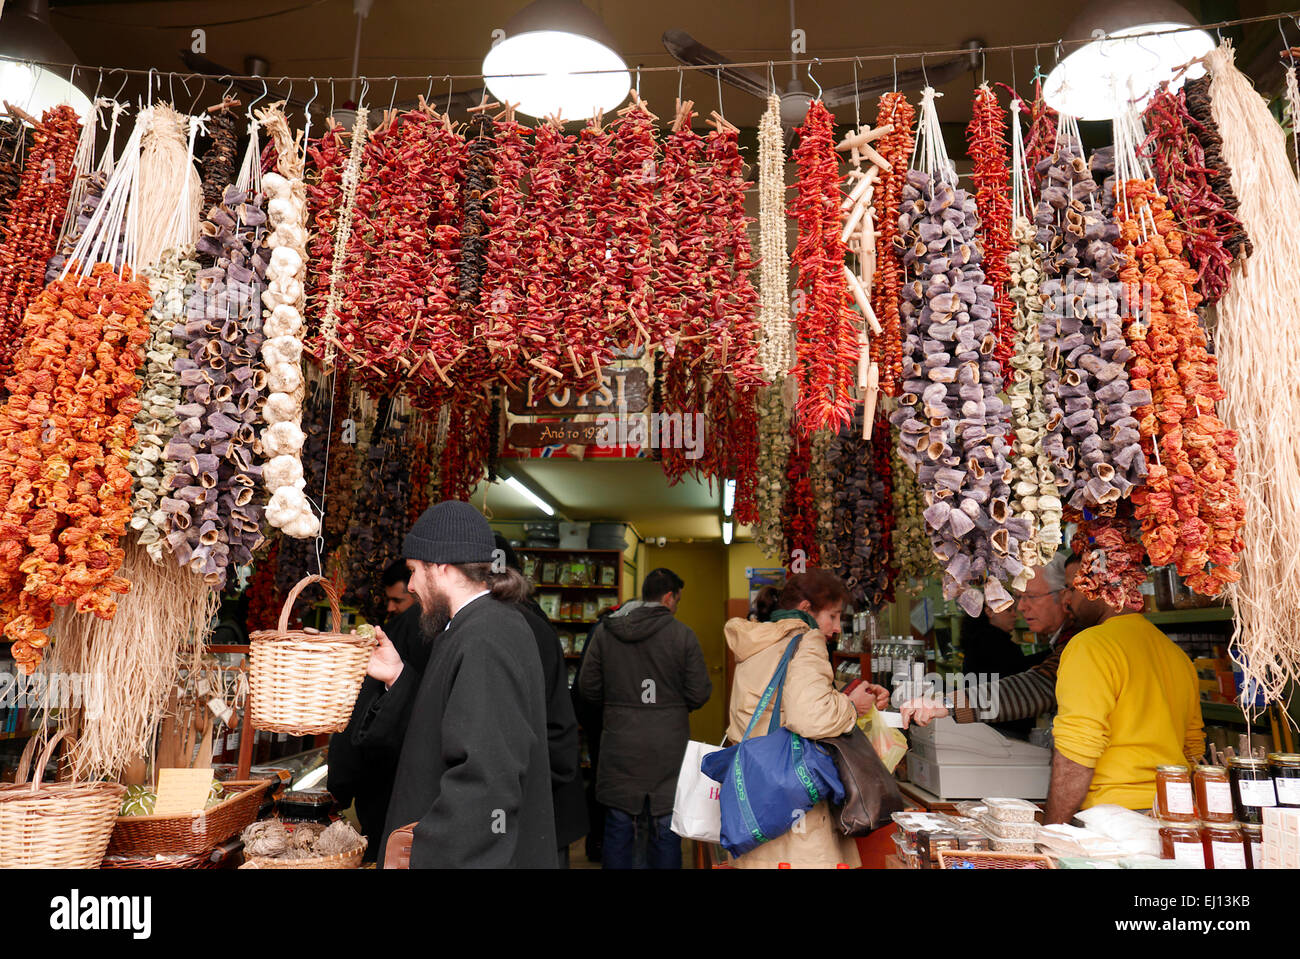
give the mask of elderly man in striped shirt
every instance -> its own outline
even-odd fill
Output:
[[[1057,673],[1062,652],[1074,633],[1095,624],[1076,622],[1069,616],[1065,601],[1079,563],[1078,557],[1061,553],[1052,562],[1036,570],[1035,575],[1019,598],[1018,606],[1029,628],[1040,635],[1050,636],[1051,649],[1046,658],[1026,671],[1002,678],[979,692],[981,701],[991,705],[986,710],[963,705],[960,692],[952,709],[933,698],[911,700],[900,707],[905,727],[913,721],[924,727],[937,718],[951,714],[957,723],[987,722],[996,723],[1035,718],[1055,709]]]

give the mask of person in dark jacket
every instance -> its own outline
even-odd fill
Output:
[[[331,736],[329,744],[327,789],[343,808],[354,803],[361,831],[368,841],[364,862],[377,861],[405,727],[389,735],[362,735],[362,723],[385,692],[383,684],[374,678],[365,677],[347,729]],[[402,612],[386,620],[382,628],[413,678],[423,674],[429,652],[428,646],[419,637],[420,606],[413,602]]]
[[[518,570],[495,568],[493,534],[484,517],[468,503],[447,500],[427,509],[403,542],[403,556],[411,562],[411,587],[422,609],[420,632],[433,645],[423,677],[412,676],[392,643],[377,629],[380,642],[370,657],[367,674],[385,684],[384,696],[413,697],[396,773],[380,852],[394,830],[414,823],[410,860],[411,868],[555,868],[557,844],[551,794],[544,678],[535,638],[517,604],[525,598],[528,586]],[[372,724],[401,714],[384,707],[365,717]]]
[[[545,682],[548,743],[559,866],[567,869],[569,862],[569,845],[588,834],[588,816],[579,765],[579,742],[578,727],[567,679],[567,666],[557,633],[541,608],[530,596],[518,605],[536,640]],[[498,532],[494,541],[509,568],[522,572],[522,567],[508,540]]]
[[[688,713],[706,704],[713,690],[698,640],[692,630],[674,618],[684,584],[672,570],[656,569],[644,579],[641,600],[627,603],[592,629],[579,677],[582,696],[587,702],[604,706],[600,765],[597,775],[597,800],[607,808],[603,849],[603,868],[681,868],[681,840],[670,828],[677,777],[690,735]],[[638,847],[641,839],[647,842],[644,855]]]
[[[416,603],[416,597],[409,589],[410,571],[405,559],[398,559],[389,565],[380,580],[385,592],[387,617],[393,617],[404,612]]]

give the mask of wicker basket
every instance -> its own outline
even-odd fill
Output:
[[[1049,857],[1041,854],[1033,854],[968,850],[941,850],[939,854],[939,869],[1055,869],[1055,865]]]
[[[262,857],[247,857],[240,869],[356,869],[360,867],[366,848],[366,843],[363,838],[363,844],[351,852],[310,859],[285,859]]]
[[[223,788],[236,793],[211,808],[192,815],[168,816],[149,815],[116,817],[108,852],[113,855],[144,856],[205,853],[240,832],[257,818],[263,791],[271,784],[265,780],[224,783]]]
[[[342,634],[337,593],[326,578],[310,575],[299,582],[286,598],[277,629],[256,631],[250,634],[250,695],[251,725],[256,729],[298,736],[339,732],[346,729],[365,674],[369,656],[377,640],[352,634]],[[322,584],[330,602],[333,632],[325,634],[314,630],[288,630],[288,619],[294,603],[303,588],[317,581]]]
[[[56,745],[67,731],[60,731],[47,743],[31,773],[31,784],[26,782],[36,742],[35,736],[30,740],[21,757],[15,784],[0,784],[0,868],[97,868],[103,858],[126,787],[116,783],[41,783],[43,771]]]
[[[106,856],[101,864],[101,869],[146,869],[150,870],[169,869],[218,869],[221,863],[213,860],[212,850],[202,853],[159,858],[155,856]]]

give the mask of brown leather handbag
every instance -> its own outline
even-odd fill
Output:
[[[889,823],[892,813],[904,810],[906,805],[896,780],[883,764],[875,750],[861,729],[855,724],[851,731],[837,737],[818,740],[832,755],[845,792],[845,801],[836,811],[836,820],[841,832],[848,837],[864,836]]]
[[[409,869],[415,821],[407,825],[394,830],[389,836],[385,849],[383,869]]]

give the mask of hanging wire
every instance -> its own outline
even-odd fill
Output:
[[[1011,52],[1019,50],[1037,50],[1045,44],[1040,42],[953,49],[863,54],[831,58],[796,58],[771,61],[774,66],[799,66],[813,63],[824,65],[841,63],[850,64],[856,59],[865,62],[884,62],[903,57],[967,57],[973,52],[986,53]],[[1196,26],[1180,26],[1128,35],[1122,39],[1164,36],[1199,30],[1214,30],[1221,36],[1222,29],[1261,23],[1276,22],[1281,19],[1297,17],[1300,11],[1289,11],[1284,13],[1237,19]],[[691,70],[717,71],[719,67],[713,64],[648,66],[641,69],[647,73],[672,71],[680,69]],[[35,61],[20,57],[0,56],[0,60],[66,69],[73,64],[65,62]],[[1061,56],[1066,49],[1090,44],[1094,37],[1054,41]],[[310,80],[307,76],[264,77],[247,75],[237,78],[285,82]],[[596,75],[608,73],[625,73],[627,68],[572,71],[570,76]],[[529,78],[549,75],[543,71],[490,75],[494,78]],[[767,66],[768,60],[731,63],[727,66],[757,68]],[[452,80],[485,80],[486,74],[459,74],[447,76]],[[152,71],[141,69],[122,69],[124,73],[140,75],[159,71],[152,67]],[[427,80],[430,74],[400,76],[399,80]],[[362,76],[339,76],[332,79],[358,81],[368,79]],[[205,75],[197,72],[184,73],[173,71],[178,76],[198,77]]]
[[[806,72],[809,80],[817,86],[817,100],[821,100],[823,93],[822,87],[812,73],[812,64],[809,64]],[[818,58],[814,58],[813,63],[820,65],[822,61]]]
[[[855,120],[855,131],[861,129],[860,100],[860,95],[858,81],[858,59],[855,57],[853,72],[854,96]]]

